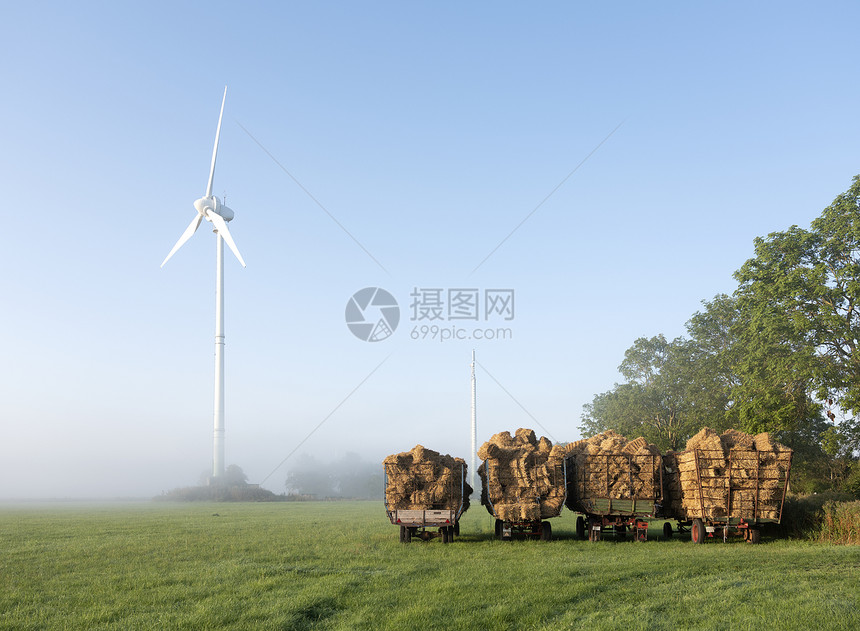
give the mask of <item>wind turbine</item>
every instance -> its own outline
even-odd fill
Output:
[[[193,202],[197,214],[162,263],[162,268],[178,249],[192,237],[204,218],[211,223],[216,237],[216,286],[215,351],[214,426],[213,457],[213,478],[223,477],[225,469],[224,456],[225,417],[224,412],[225,393],[224,370],[224,346],[225,342],[224,323],[224,286],[223,263],[223,244],[226,243],[244,268],[246,265],[228,230],[227,223],[234,218],[234,212],[212,194],[215,168],[225,101],[227,90],[225,86],[216,134],[207,187],[205,196]]]

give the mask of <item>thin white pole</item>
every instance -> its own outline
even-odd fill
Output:
[[[213,477],[217,479],[223,477],[225,470],[224,458],[225,454],[224,442],[225,434],[225,416],[224,412],[225,396],[224,371],[224,347],[225,343],[224,324],[224,296],[223,253],[223,238],[216,230],[216,301],[215,336],[215,372],[214,395],[214,429],[213,462]]]
[[[476,486],[476,463],[477,441],[476,416],[476,388],[475,365],[475,350],[472,351],[471,374],[471,453],[470,484],[474,490]]]

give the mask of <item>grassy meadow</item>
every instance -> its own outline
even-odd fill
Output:
[[[758,547],[736,540],[691,544],[688,535],[662,541],[662,522],[653,522],[649,542],[579,541],[574,536],[574,515],[567,511],[553,521],[554,542],[493,540],[493,521],[482,507],[474,504],[461,523],[461,537],[446,546],[439,540],[399,544],[397,528],[388,522],[381,502],[309,502],[305,503],[111,504],[0,505],[0,629],[548,629],[860,629],[860,547],[764,538]]]

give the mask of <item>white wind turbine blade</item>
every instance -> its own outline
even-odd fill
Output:
[[[198,213],[186,229],[167,256],[164,260],[161,265],[162,268],[178,249],[186,242],[187,242],[196,231],[200,224],[203,217],[202,215]]]
[[[239,261],[243,267],[247,267],[233,240],[229,232],[226,221],[220,215],[213,211],[209,211],[206,215],[213,224],[218,232],[222,237]]]
[[[216,134],[211,163],[208,183],[205,197],[211,197],[214,180],[214,175],[221,128],[224,106],[226,100],[227,86],[225,86],[224,96],[223,94],[221,109]]]

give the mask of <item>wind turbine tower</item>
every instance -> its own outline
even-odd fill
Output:
[[[234,219],[234,212],[212,194],[214,175],[227,88],[225,87],[221,107],[205,196],[195,201],[194,208],[198,212],[162,263],[161,268],[184,243],[190,239],[205,218],[211,223],[216,237],[216,278],[215,335],[214,424],[213,455],[213,479],[223,478],[225,470],[225,412],[224,349],[225,341],[224,318],[224,299],[223,244],[226,243],[244,268],[246,265],[231,236],[226,223]]]
[[[477,488],[475,483],[476,481],[476,463],[477,441],[476,418],[476,401],[475,350],[472,351],[471,374],[471,455],[470,484],[473,489]]]

